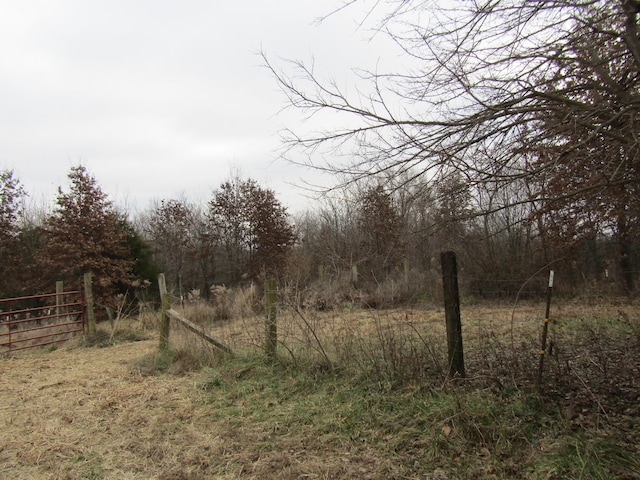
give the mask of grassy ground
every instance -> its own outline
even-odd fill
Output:
[[[442,313],[436,310],[300,312],[279,311],[279,355],[269,360],[260,353],[263,319],[223,320],[204,311],[185,312],[238,352],[234,357],[221,356],[179,329],[172,330],[172,349],[159,355],[153,330],[146,341],[131,331],[143,325],[121,326],[116,335],[102,334],[96,340],[44,351],[0,358],[0,427],[0,478],[33,479],[209,479],[319,478],[330,479],[489,479],[640,478],[640,318],[637,307],[626,303],[588,306],[574,303],[553,308],[551,338],[555,346],[545,365],[542,388],[536,386],[542,305],[503,307],[476,305],[462,307],[468,379],[452,381],[446,378]]]

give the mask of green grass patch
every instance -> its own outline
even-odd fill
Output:
[[[89,480],[99,480],[104,478],[105,474],[100,457],[94,454],[86,456],[80,455],[75,459],[77,464],[79,478]]]
[[[194,352],[188,350],[167,348],[144,356],[134,362],[131,366],[132,371],[143,376],[151,376],[166,373],[179,375],[188,372],[200,370],[205,366],[205,359]]]
[[[105,348],[124,343],[134,342],[146,340],[148,337],[145,333],[138,329],[132,328],[123,328],[110,332],[109,332],[101,328],[92,334],[86,334],[81,341],[81,345],[90,348],[96,347],[101,348]]]
[[[438,469],[451,478],[640,478],[638,464],[623,439],[624,434],[605,424],[580,426],[567,419],[559,406],[537,394],[514,390],[508,393],[462,385],[447,384],[442,388],[426,388],[415,385],[395,386],[372,381],[370,377],[356,376],[346,373],[293,368],[285,362],[270,362],[259,356],[229,359],[223,364],[203,371],[203,380],[198,384],[201,400],[210,406],[212,415],[236,431],[258,431],[262,434],[252,447],[258,455],[295,445],[349,458],[376,458],[385,465],[378,465],[376,472],[384,472],[391,478],[431,478]],[[635,418],[631,429],[640,426]]]

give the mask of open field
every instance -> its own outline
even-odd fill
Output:
[[[640,328],[638,307],[623,303],[606,305],[568,304],[554,308],[556,353],[549,360],[542,394],[529,384],[538,366],[534,349],[544,307],[533,304],[512,309],[472,305],[462,308],[469,379],[464,382],[448,382],[441,372],[444,360],[442,312],[436,310],[303,312],[296,314],[281,312],[279,325],[282,342],[278,361],[266,361],[259,351],[263,326],[260,318],[211,322],[210,331],[242,353],[233,358],[219,357],[179,329],[171,332],[173,351],[158,356],[154,330],[145,330],[146,341],[103,341],[104,348],[79,342],[51,351],[38,351],[0,358],[0,479],[209,479],[386,478],[407,479],[523,478],[546,479],[575,478],[640,478]],[[119,329],[141,329],[142,321]]]

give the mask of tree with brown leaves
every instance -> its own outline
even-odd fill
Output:
[[[6,298],[20,293],[20,285],[19,276],[23,267],[20,263],[19,246],[19,235],[20,229],[18,223],[22,207],[21,199],[25,196],[25,192],[20,182],[15,176],[13,170],[2,170],[0,174],[0,298]]]
[[[255,278],[280,275],[285,268],[287,256],[296,238],[293,227],[289,222],[286,209],[277,199],[273,191],[260,187],[253,179],[243,180],[238,178],[224,182],[214,194],[209,204],[209,222],[224,253],[224,257],[219,262],[219,273],[223,275],[228,283],[236,283],[245,278]]]
[[[83,274],[90,271],[93,276],[93,290],[97,301],[110,306],[114,294],[120,289],[131,285],[133,263],[127,246],[128,238],[122,222],[112,203],[103,192],[94,178],[84,166],[71,167],[68,177],[70,183],[68,192],[59,187],[54,212],[47,218],[43,227],[44,241],[38,256],[38,263],[42,271],[41,289],[49,290],[56,280],[62,280],[71,288],[80,288]]]

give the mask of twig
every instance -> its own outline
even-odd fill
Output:
[[[586,382],[578,372],[573,367],[569,366],[569,371],[572,372],[584,387],[592,398],[597,404],[599,409],[605,417],[609,420],[608,414],[602,404],[597,397],[589,387]]]
[[[304,316],[296,306],[292,305],[293,309],[296,313],[302,320],[311,333],[314,339],[318,346],[319,351],[322,355],[329,366],[332,371],[334,369],[333,364],[330,359],[328,355],[323,347],[321,342],[316,333],[314,328],[312,327]]]

